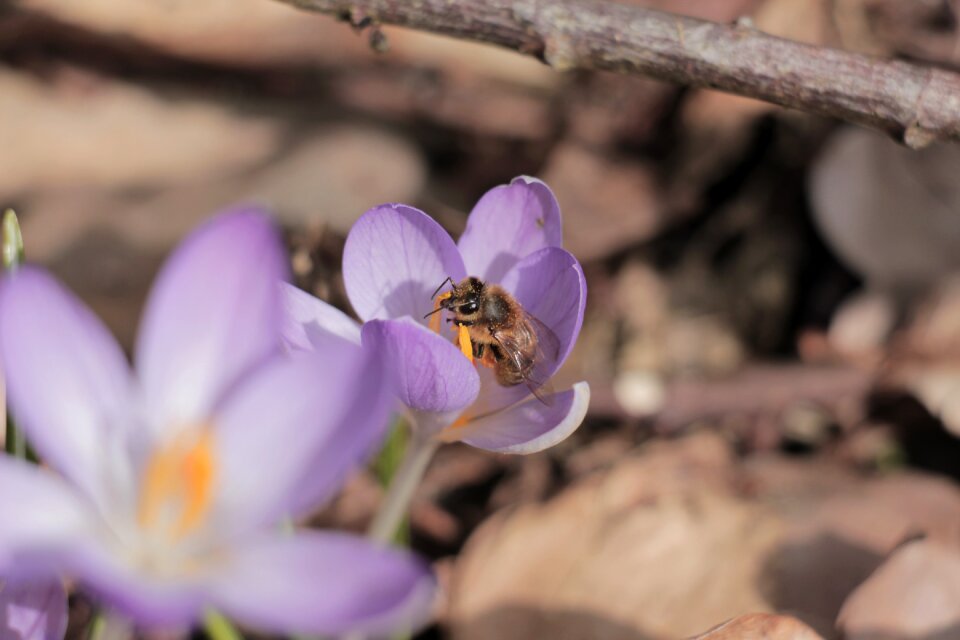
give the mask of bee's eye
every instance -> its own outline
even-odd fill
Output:
[[[466,304],[461,305],[458,309],[459,313],[466,315],[474,313],[478,310],[478,304],[474,302],[471,302]]]

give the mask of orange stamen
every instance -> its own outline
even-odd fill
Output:
[[[215,465],[212,434],[207,430],[185,456],[182,463],[182,468],[185,491],[184,506],[176,526],[177,535],[180,536],[196,528],[202,521],[212,502],[212,492],[215,473]]]
[[[201,524],[211,505],[216,469],[213,434],[209,428],[203,428],[198,437],[196,430],[191,429],[177,437],[170,443],[153,453],[147,465],[143,480],[138,507],[138,519],[143,528],[168,525],[169,533],[176,539],[194,530]],[[169,517],[175,515],[174,521],[168,524],[160,522],[161,516]]]
[[[434,313],[430,317],[429,324],[429,328],[436,333],[440,332],[441,313],[438,310],[442,301],[452,296],[452,292],[446,292],[437,296],[434,301]]]
[[[459,325],[458,341],[461,351],[466,358],[472,363],[474,362],[473,349],[468,327],[463,325]]]

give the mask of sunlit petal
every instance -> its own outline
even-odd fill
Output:
[[[213,596],[222,610],[244,624],[255,628],[276,630],[292,634],[319,634],[335,636],[348,631],[377,635],[417,629],[427,617],[435,589],[435,582],[427,567],[408,553],[378,546],[362,538],[336,533],[304,532],[288,537],[272,537],[240,549],[216,575]]]
[[[215,218],[197,230],[181,244],[164,266],[150,294],[137,342],[136,361],[146,403],[145,412],[155,430],[167,430],[204,420],[229,388],[252,367],[280,349],[279,330],[283,314],[278,283],[287,276],[286,260],[276,231],[267,217],[257,209],[239,209]]]
[[[78,300],[44,271],[29,267],[23,267],[5,280],[0,293],[0,351],[7,380],[7,394],[17,421],[43,459],[92,496],[102,500],[107,490],[104,474],[115,461],[108,459],[111,452],[105,442],[124,442],[131,430],[132,379],[125,359],[117,343],[100,321]]]
[[[448,276],[457,282],[466,275],[461,257],[452,239],[436,221],[417,209],[399,204],[378,206],[364,214],[352,227],[344,247],[343,270],[344,283],[353,308],[362,320],[397,318],[409,316],[420,322],[433,305],[431,295]]]
[[[487,192],[475,205],[468,219],[467,226],[458,243],[468,274],[489,282],[498,282],[524,257],[545,247],[562,245],[562,226],[559,206],[549,187],[541,181],[527,176],[516,177],[509,185],[500,185]]]

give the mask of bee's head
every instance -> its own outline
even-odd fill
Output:
[[[481,299],[484,288],[483,282],[474,277],[469,277],[453,286],[451,295],[440,303],[442,307],[455,313],[460,320],[472,320],[479,312]]]

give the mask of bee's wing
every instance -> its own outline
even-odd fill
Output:
[[[525,349],[518,338],[512,335],[494,331],[493,336],[506,356],[510,358],[518,371],[525,372],[524,381],[531,393],[544,404],[548,405],[552,403],[553,387],[548,381],[559,355],[560,343],[554,332],[538,319],[524,310],[521,310],[524,315],[524,326],[518,327],[517,336],[522,331],[531,331],[535,333],[535,348],[531,355],[529,349]]]
[[[531,314],[523,310],[524,317],[534,329],[537,335],[538,356],[537,361],[553,368],[559,358],[561,345],[559,338],[556,335],[547,325]]]

